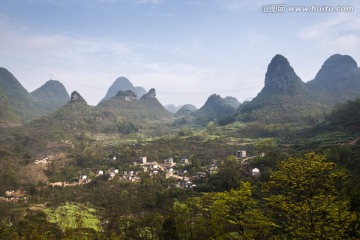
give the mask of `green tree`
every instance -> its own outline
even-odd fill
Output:
[[[214,131],[216,128],[216,124],[212,121],[210,121],[207,125],[207,132],[211,132],[210,133]]]
[[[82,204],[77,204],[68,202],[60,206],[54,210],[48,209],[44,209],[48,222],[57,224],[62,231],[65,231],[70,229],[74,229],[87,228],[92,229],[96,231],[101,231],[101,225],[99,220],[95,214],[96,210],[92,208],[86,206]]]
[[[178,135],[181,136],[190,136],[192,134],[191,130],[187,127],[183,127],[179,132]]]
[[[210,177],[208,181],[209,185],[211,185],[213,190],[216,191],[227,191],[233,188],[237,188],[238,187],[241,175],[240,170],[240,165],[237,160],[236,156],[230,155],[232,156],[227,157],[226,161],[224,161],[224,165],[222,167],[216,174],[210,175]]]
[[[203,216],[202,214],[203,210],[201,204],[201,198],[197,197],[189,197],[183,202],[176,200],[174,201],[172,210],[173,218],[175,221],[177,231],[179,239],[200,239],[201,235],[204,235],[201,231],[202,226],[203,222]]]
[[[250,182],[241,182],[240,187],[237,191],[233,189],[228,192],[224,192],[216,193],[213,198],[214,200],[211,206],[210,205],[211,223],[215,233],[216,239],[262,239],[269,235],[271,230],[275,225],[264,213],[261,209],[259,209],[257,201],[252,196],[252,188]]]
[[[255,152],[260,153],[258,154],[265,152],[267,153],[273,151],[276,147],[276,143],[274,139],[272,138],[265,138],[255,143],[254,148]]]
[[[270,206],[274,211],[287,236],[291,239],[346,239],[351,223],[355,220],[355,215],[349,211],[349,202],[342,197],[336,186],[348,177],[343,171],[338,170],[333,162],[326,162],[324,157],[313,153],[309,153],[303,158],[292,158],[278,163],[278,170],[271,174],[269,180],[264,186],[264,191],[271,193],[267,199]]]
[[[162,235],[164,240],[176,240],[180,239],[178,237],[177,231],[176,224],[173,218],[166,218],[163,224],[163,233]]]

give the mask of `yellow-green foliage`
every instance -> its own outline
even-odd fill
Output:
[[[101,228],[99,219],[95,216],[96,210],[79,203],[67,203],[58,207],[54,210],[48,208],[44,210],[47,216],[47,220],[52,223],[56,223],[62,231],[65,231],[71,229],[89,228],[100,232]]]
[[[218,239],[261,239],[269,235],[271,228],[275,227],[275,224],[259,208],[256,201],[252,196],[252,188],[250,182],[241,182],[239,189],[233,189],[228,192],[222,192],[216,193],[213,197],[213,201],[210,207],[211,217],[211,225],[213,226],[214,232]]]
[[[265,191],[270,191],[270,195],[267,199],[270,205],[282,220],[281,222],[285,231],[288,235],[290,239],[346,239],[346,233],[355,219],[355,215],[349,211],[349,202],[343,198],[336,187],[339,183],[344,181],[347,177],[344,172],[336,169],[335,163],[325,161],[324,157],[313,153],[309,153],[303,158],[291,158],[278,164],[278,170],[272,173],[268,182],[264,187]]]

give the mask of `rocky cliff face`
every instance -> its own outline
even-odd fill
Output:
[[[299,93],[299,88],[303,87],[304,83],[301,80],[296,74],[294,70],[290,65],[289,61],[283,56],[278,54],[271,61],[268,67],[265,77],[265,85],[262,91],[267,92],[276,93],[284,95],[294,95]]]
[[[75,91],[71,93],[71,95],[70,99],[69,104],[78,103],[82,103],[87,104],[87,103],[81,95],[76,91]]]
[[[148,99],[155,99],[156,97],[156,90],[153,88],[151,88],[148,92],[148,93],[142,96],[141,99],[141,100]]]
[[[115,97],[126,101],[130,101],[129,102],[137,99],[137,98],[136,94],[132,91],[130,90],[126,90],[128,91],[119,91],[116,95]]]

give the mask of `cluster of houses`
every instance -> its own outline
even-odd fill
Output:
[[[139,166],[140,170],[136,171],[132,170],[126,170],[120,173],[118,169],[111,168],[107,170],[97,170],[91,174],[92,176],[99,177],[106,175],[108,180],[112,180],[117,175],[118,179],[124,181],[137,182],[140,180],[139,173],[147,173],[151,176],[162,174],[167,178],[173,178],[176,182],[175,187],[192,188],[197,186],[192,181],[205,178],[210,175],[216,174],[222,164],[218,161],[214,161],[204,169],[204,172],[197,172],[195,176],[190,176],[186,170],[180,170],[179,166],[183,167],[192,163],[188,158],[182,158],[176,161],[171,157],[165,159],[161,162],[154,161],[150,163],[145,155],[131,164],[131,167]],[[249,164],[250,160],[254,158],[254,156],[247,156],[246,150],[238,150],[235,155],[243,166],[249,169],[251,176],[258,177],[261,175],[260,170],[256,168],[251,169]],[[75,181],[69,182],[59,182],[49,183],[49,186],[57,186],[61,187],[81,185],[91,182],[91,178],[87,175],[80,175]],[[46,168],[49,163],[49,158],[43,158],[45,159],[35,161],[36,164]],[[108,160],[116,160],[115,156]],[[261,153],[261,157],[265,156]],[[134,169],[133,167],[128,169]]]
[[[27,191],[19,190],[8,190],[10,191],[5,191],[5,195],[4,197],[0,197],[0,201],[7,202],[16,203],[20,201],[25,201],[25,203],[28,199],[27,195],[28,195]]]
[[[122,181],[138,182],[140,179],[139,173],[147,173],[151,176],[162,174],[167,178],[172,178],[176,180],[175,187],[192,188],[197,186],[192,182],[194,181],[205,178],[210,175],[216,174],[222,164],[218,161],[214,161],[204,169],[204,172],[197,172],[195,176],[190,176],[186,170],[179,170],[179,166],[183,167],[192,163],[188,158],[182,158],[176,161],[171,157],[165,159],[161,162],[154,161],[150,163],[145,155],[131,164],[130,168],[120,173],[118,169],[111,168],[105,171],[103,170],[99,170],[95,172],[95,177],[100,177],[106,175],[108,180],[112,180],[116,175]],[[86,184],[92,181],[87,175],[83,175],[78,178],[78,181],[70,182],[64,182],[50,183],[51,186],[70,186]],[[249,161],[255,157],[253,156],[247,156],[246,151],[242,150],[236,151],[236,155],[242,166],[249,168]],[[258,177],[262,174],[258,168],[249,169],[251,176]],[[44,164],[47,162],[46,158],[40,161],[38,164]],[[129,170],[134,169],[135,165],[140,167],[139,171]],[[109,159],[112,160],[116,160],[116,156]]]
[[[131,168],[122,172],[117,169],[111,168],[107,170],[96,170],[89,173],[91,177],[87,175],[81,175],[72,182],[57,182],[47,184],[53,187],[63,187],[81,185],[86,184],[91,182],[91,179],[98,177],[106,176],[105,179],[112,180],[117,176],[120,181],[139,182],[141,173],[147,173],[151,176],[159,175],[160,174],[166,178],[171,178],[176,181],[171,186],[182,188],[195,188],[196,186],[195,182],[217,173],[223,162],[214,160],[209,166],[205,167],[203,172],[198,172],[192,176],[182,167],[192,164],[188,158],[182,158],[176,161],[170,157],[165,159],[161,162],[149,162],[146,156],[140,158],[131,164]],[[261,176],[261,171],[257,168],[250,168],[250,162],[255,156],[248,156],[245,150],[238,150],[236,154],[237,159],[244,168],[248,169],[249,173],[252,177],[257,178]],[[0,197],[0,201],[7,202],[12,202],[27,201],[27,197],[28,195],[26,191],[18,190],[9,190],[11,191],[6,191],[4,197]],[[49,162],[49,158],[45,158],[40,160],[36,160],[34,163],[44,168],[48,166]],[[264,158],[264,152],[259,156]],[[116,160],[116,157],[113,157],[112,160]],[[130,169],[138,169],[137,171]]]

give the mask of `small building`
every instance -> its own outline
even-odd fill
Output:
[[[205,178],[207,176],[206,172],[197,172],[196,177],[198,179]]]
[[[190,164],[190,163],[189,159],[186,158],[182,158],[180,161],[180,162],[182,165],[186,165]]]
[[[173,158],[168,158],[164,160],[164,165],[166,166],[170,166],[170,167],[174,165],[175,165],[174,162]]]
[[[218,172],[218,168],[216,164],[212,164],[208,169],[208,171],[209,175],[216,174]]]
[[[147,163],[147,157],[140,157],[139,160],[140,164],[144,164]]]
[[[238,150],[236,153],[236,156],[239,158],[246,158],[246,151],[242,150]]]
[[[5,197],[10,198],[19,198],[24,197],[27,193],[26,191],[18,190],[16,191],[12,190],[8,190],[10,191],[5,191]]]
[[[99,170],[101,171],[98,171],[98,175],[104,175],[104,171],[103,170]]]
[[[88,178],[87,175],[82,175],[81,178],[82,180],[86,180]]]
[[[113,174],[118,174],[119,172],[118,168],[117,170],[116,168],[113,172],[115,173]]]

